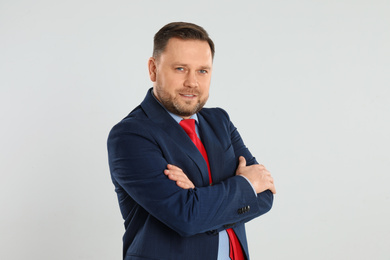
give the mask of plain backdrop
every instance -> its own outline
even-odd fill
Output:
[[[208,30],[216,45],[213,77],[208,107],[222,107],[227,110],[250,150],[274,174],[277,190],[273,210],[247,224],[251,259],[390,259],[390,35],[390,4],[389,0],[203,1],[67,0],[0,0],[0,259],[50,259],[62,260],[85,259],[121,259],[124,228],[107,163],[106,141],[109,129],[142,101],[150,84],[147,71],[147,59],[151,56],[153,34],[167,23],[173,21],[195,22]]]

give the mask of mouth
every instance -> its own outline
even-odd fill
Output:
[[[180,96],[187,98],[194,98],[198,96],[194,94],[182,94],[181,92]]]

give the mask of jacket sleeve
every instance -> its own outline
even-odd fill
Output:
[[[176,183],[168,179],[163,172],[168,162],[162,148],[150,131],[140,124],[129,121],[117,124],[111,131],[108,140],[108,152],[110,169],[113,181],[117,189],[123,189],[135,202],[160,221],[183,236],[189,236],[213,230],[222,230],[232,223],[245,222],[266,212],[271,208],[272,199],[269,195],[267,199],[261,200],[254,193],[250,185],[244,178],[237,176],[231,177],[213,186],[202,187],[186,190],[179,188]],[[233,135],[238,149],[242,149],[241,144],[242,140],[239,136]],[[125,214],[132,214],[131,209]]]
[[[222,113],[227,120],[229,126],[228,130],[230,134],[235,156],[235,160],[237,163],[235,169],[238,165],[238,159],[240,156],[244,156],[247,162],[247,166],[251,165],[258,164],[256,158],[251,154],[249,150],[246,146],[237,129],[230,120],[229,116],[225,110],[219,108],[218,110]],[[274,198],[273,193],[269,190],[265,191],[257,194],[257,205],[259,210],[255,216],[250,214],[246,215],[242,213],[245,216],[237,222],[226,225],[223,227],[229,226],[233,226],[240,223],[245,223],[249,221],[254,218],[266,213],[272,208]],[[236,211],[239,213],[245,211],[246,209],[245,207]],[[252,192],[254,193],[253,187],[248,183],[251,187]],[[219,231],[224,228],[221,228],[216,231]],[[249,182],[248,180],[245,181]]]

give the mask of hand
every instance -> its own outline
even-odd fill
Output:
[[[169,179],[175,181],[177,186],[183,189],[194,189],[195,187],[191,180],[189,180],[187,176],[182,170],[182,169],[176,166],[169,164],[167,165],[167,169],[164,170],[164,174],[168,176]]]
[[[274,185],[274,181],[269,171],[262,165],[256,165],[246,166],[246,161],[244,157],[240,155],[239,160],[239,164],[236,170],[236,175],[240,175],[245,177],[250,181],[254,188],[256,192],[256,193],[260,193],[266,190],[270,190],[273,194],[277,193]]]

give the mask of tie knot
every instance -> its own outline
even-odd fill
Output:
[[[195,127],[195,119],[185,119],[179,122],[180,125],[184,130],[187,134],[188,135],[191,137],[191,135],[195,134],[196,136]]]

